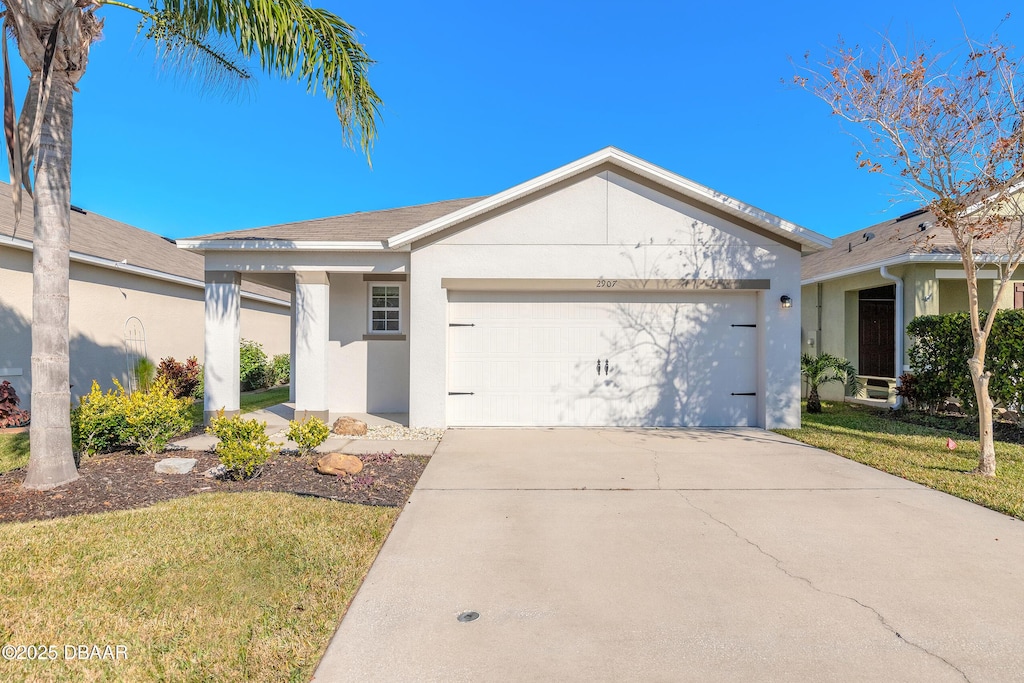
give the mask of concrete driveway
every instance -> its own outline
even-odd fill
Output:
[[[1024,679],[1024,525],[1010,518],[761,430],[451,430],[446,434],[316,671],[315,681],[412,681],[599,680],[1007,681]],[[456,620],[466,610],[480,613],[474,622]]]

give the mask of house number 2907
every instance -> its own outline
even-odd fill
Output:
[[[608,288],[615,287],[617,283],[617,280],[609,280],[599,279],[597,285],[598,288]]]

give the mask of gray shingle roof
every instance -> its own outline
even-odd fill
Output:
[[[482,197],[440,201],[421,205],[381,210],[355,213],[256,228],[217,233],[190,238],[196,240],[239,239],[275,239],[299,242],[304,241],[326,241],[349,242],[382,241],[479,201]]]
[[[801,280],[807,280],[823,278],[835,273],[864,268],[897,257],[911,254],[934,255],[957,255],[958,251],[948,230],[938,226],[933,214],[925,210],[919,210],[834,238],[833,248],[803,256],[801,260]],[[993,253],[999,249],[994,239],[976,243],[976,254]],[[867,241],[864,236],[870,233],[875,236]]]
[[[92,212],[82,213],[71,211],[71,251],[117,262],[124,260],[131,265],[202,282],[204,281],[204,259],[202,255],[177,248],[173,241],[151,232],[122,223]],[[32,216],[33,210],[31,199],[26,196],[21,221],[15,234],[13,229],[14,217],[10,184],[0,182],[0,236],[10,236],[31,242],[33,238]],[[276,289],[252,283],[242,283],[244,291],[287,301],[287,295]],[[0,237],[0,246],[5,241]]]

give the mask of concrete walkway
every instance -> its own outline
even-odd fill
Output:
[[[1024,525],[1011,518],[766,432],[755,430],[448,430],[319,665],[314,681],[654,680],[659,681],[1009,681],[1024,677]],[[480,613],[474,622],[456,620],[466,610]]]

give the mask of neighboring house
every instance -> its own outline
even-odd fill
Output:
[[[898,376],[909,369],[907,352],[912,341],[905,333],[906,324],[918,316],[968,310],[966,279],[960,256],[948,231],[938,226],[933,215],[924,210],[918,210],[835,239],[831,249],[805,255],[801,262],[803,307],[802,322],[804,351],[813,354],[825,352],[849,359],[862,376],[884,378],[888,381],[870,381],[886,388],[878,395],[895,401],[894,389]],[[991,308],[998,285],[996,268],[991,265],[979,271],[979,298],[981,309]],[[1000,302],[1003,308],[1024,307],[1024,272],[1020,271]],[[998,260],[998,243],[982,241],[976,247],[979,264]],[[834,384],[822,387],[822,398],[842,399],[842,387]]]
[[[450,201],[179,240],[178,247],[205,254],[207,291],[207,348],[230,349],[239,337],[239,285],[246,279],[295,290],[293,391],[296,414],[326,417],[329,412],[406,413],[412,426],[643,425],[796,427],[800,421],[800,255],[827,247],[831,240],[610,147],[491,197]],[[219,351],[207,354],[206,411],[239,409],[237,355]]]
[[[112,387],[111,377],[127,380],[125,333],[129,317],[141,321],[147,356],[155,362],[168,355],[183,360],[192,354],[204,360],[204,302],[203,259],[198,255],[175,248],[173,240],[78,209],[72,210],[70,281],[70,362],[73,401],[88,391],[94,378],[105,388]],[[32,293],[32,231],[33,209],[30,200],[25,207],[18,230],[14,232],[10,185],[0,183],[0,381],[10,380],[26,408],[30,408]],[[289,293],[258,285],[246,285],[241,296],[241,330],[246,337],[261,342],[268,354],[288,352],[290,308]]]

